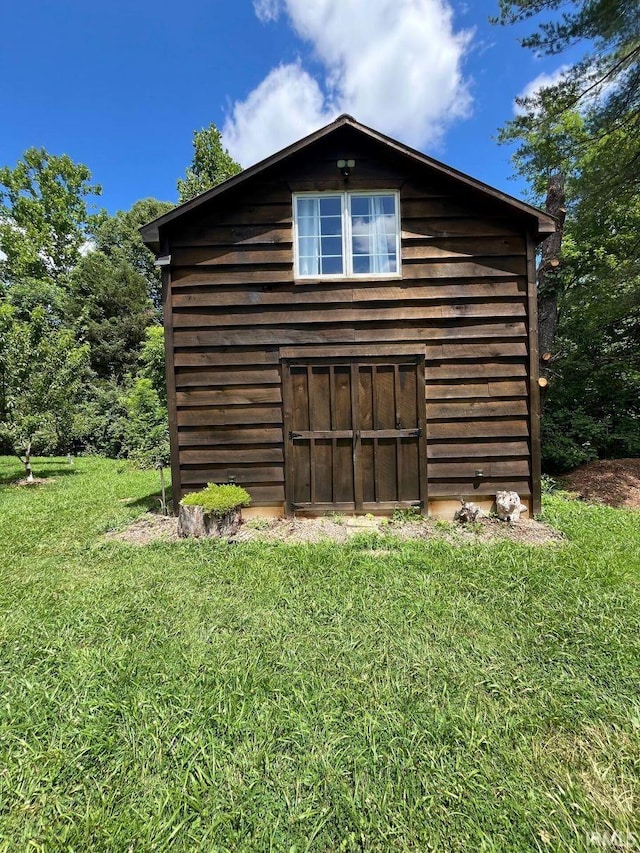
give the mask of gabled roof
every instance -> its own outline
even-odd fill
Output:
[[[556,231],[554,219],[543,211],[494,188],[356,121],[351,115],[343,114],[331,123],[290,145],[207,191],[184,203],[140,228],[143,242],[159,253],[159,229],[215,199],[318,141],[346,126],[354,129],[365,136],[382,144],[397,153],[410,159],[415,163],[454,180],[476,192],[498,201],[511,208],[514,213],[530,217],[534,221],[537,234],[540,238]]]

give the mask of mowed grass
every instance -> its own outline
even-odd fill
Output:
[[[40,460],[34,472],[57,478],[50,484],[28,489],[7,485],[20,474],[19,462],[3,458],[0,474],[0,851],[188,851],[463,851],[594,850],[595,839],[640,845],[640,514],[549,498],[544,515],[569,537],[563,545],[533,548],[507,543],[459,547],[362,535],[347,545],[220,544],[212,541],[132,546],[102,536],[145,511],[158,487],[157,476],[100,459]]]

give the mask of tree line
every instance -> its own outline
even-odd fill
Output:
[[[137,229],[172,208],[174,204],[149,198],[135,202],[130,209],[111,215],[104,210],[92,211],[91,201],[100,197],[101,188],[92,182],[88,167],[33,147],[27,150],[16,166],[0,168],[0,448],[21,458],[27,479],[32,479],[31,460],[32,455],[96,453],[114,457],[128,456],[143,465],[165,465],[168,454],[167,421],[160,274]],[[194,159],[178,183],[179,202],[184,202],[241,170],[223,147],[218,130],[213,125],[194,133]]]
[[[566,67],[558,81],[519,101],[521,113],[501,129],[500,141],[513,145],[515,171],[527,179],[533,199],[557,218],[558,233],[543,244],[537,272],[542,374],[548,381],[542,421],[543,464],[547,471],[561,473],[596,458],[640,456],[640,4],[635,0],[582,0],[568,4],[557,0],[501,0],[496,24],[532,23],[532,31],[522,41],[523,48],[560,58],[569,49],[579,52],[579,60]]]

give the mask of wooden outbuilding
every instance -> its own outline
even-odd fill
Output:
[[[543,212],[463,174],[345,116],[141,228],[144,242],[155,252],[163,271],[168,393],[174,498],[212,482],[237,482],[251,493],[254,511],[264,514],[341,512],[387,512],[414,505],[439,516],[451,516],[463,497],[489,508],[498,490],[516,490],[534,513],[540,508],[540,451],[535,246],[555,228],[553,220]]]

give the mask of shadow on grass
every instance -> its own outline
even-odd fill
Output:
[[[74,467],[57,463],[53,466],[43,465],[39,463],[33,469],[33,476],[37,479],[53,479],[70,475],[75,475],[77,472]],[[25,473],[23,468],[16,466],[16,469],[6,474],[0,475],[0,486],[10,486],[25,478]]]
[[[161,514],[161,493],[159,490],[136,499],[127,500],[125,504],[129,507],[143,508],[148,512],[157,514]],[[166,500],[170,513],[172,506],[172,496],[170,486],[166,491]]]

